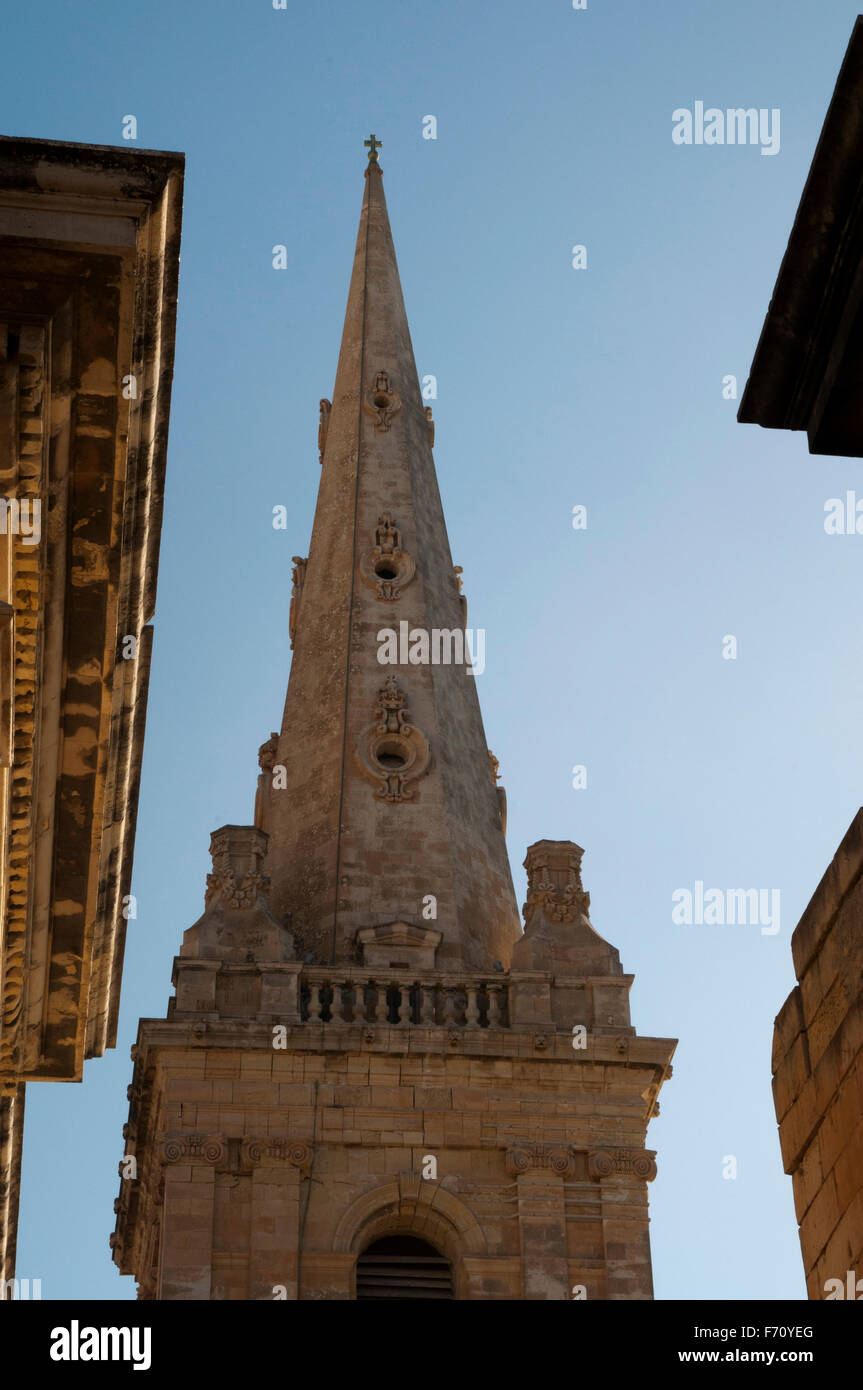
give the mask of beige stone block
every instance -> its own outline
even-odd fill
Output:
[[[279,1085],[268,1080],[258,1080],[242,1079],[232,1083],[232,1100],[234,1104],[246,1106],[250,1105],[274,1107],[279,1104]]]
[[[798,1223],[802,1221],[804,1214],[822,1186],[824,1178],[821,1160],[821,1130],[815,1134],[812,1142],[805,1150],[800,1163],[793,1175],[793,1187],[796,1212]]]
[[[859,1277],[863,1277],[861,1257],[861,1233],[863,1233],[863,1192],[859,1192],[851,1204],[842,1215],[825,1248],[822,1269],[826,1271],[825,1278],[832,1277],[844,1278],[848,1269],[854,1269]],[[804,1262],[809,1266],[813,1261],[807,1260],[804,1252]]]
[[[863,1186],[863,1116],[855,1122],[855,1116],[848,1114],[846,1118],[848,1141],[837,1158],[833,1170],[840,1211],[844,1211],[851,1205]]]
[[[278,1086],[278,1103],[280,1107],[289,1106],[310,1106],[314,1104],[314,1088],[312,1084],[307,1082],[280,1082]]]
[[[773,1080],[774,1106],[778,1121],[782,1119],[805,1085],[810,1075],[805,1035],[799,1033],[777,1068]]]
[[[810,1268],[828,1243],[830,1238],[837,1226],[840,1216],[840,1210],[834,1177],[831,1171],[827,1176],[824,1182],[808,1208],[800,1227],[801,1245],[805,1268]]]
[[[212,1083],[206,1079],[200,1078],[184,1079],[178,1076],[171,1076],[166,1079],[165,1094],[169,1102],[195,1102],[208,1101],[212,1099]]]

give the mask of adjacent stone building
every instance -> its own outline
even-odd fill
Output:
[[[629,986],[617,952],[593,929],[581,876],[582,849],[570,841],[541,840],[527,851],[528,893],[522,934],[504,840],[505,805],[465,656],[465,602],[452,561],[433,463],[433,423],[421,397],[373,136],[333,401],[321,401],[319,436],[322,472],[309,556],[296,558],[289,625],[294,654],[282,726],[262,747],[254,823],[215,830],[203,916],[183,936],[167,1018],[140,1022],[113,1251],[121,1272],[135,1275],[143,1299],[648,1299],[653,1297],[646,1193],[656,1165],[645,1135],[676,1044],[638,1036],[630,1023]]]
[[[773,1055],[773,1088],[785,1172],[791,1175],[809,1298],[846,1297],[863,1296],[863,883],[863,812],[859,810],[791,938],[797,984],[775,1020]],[[828,111],[772,297],[739,412],[739,421],[807,432],[810,453],[863,457],[863,178],[863,19],[858,17]],[[851,500],[850,525],[862,526]]]
[[[0,1281],[13,1279],[26,1082],[81,1079],[84,1060],[115,1044],[152,638],[174,343],[183,170],[182,155],[0,137]]]

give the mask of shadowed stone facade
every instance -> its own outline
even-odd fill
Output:
[[[81,1079],[85,1060],[115,1044],[151,649],[174,343],[183,169],[183,156],[0,137],[0,1279],[13,1275],[25,1082]]]
[[[863,1281],[863,954],[863,809],[859,810],[793,934],[792,949],[797,984],[775,1020],[773,1053],[773,1090],[785,1171],[791,1175],[809,1298],[822,1300],[830,1293],[829,1280],[838,1280],[845,1289],[849,1270]]]
[[[858,812],[793,935],[792,948],[797,984],[775,1020],[773,1053],[774,1095],[785,1172],[791,1175],[809,1298],[828,1297],[827,1280],[863,1279],[863,923],[860,875],[863,864],[863,813]],[[770,303],[738,416],[740,421],[778,429],[806,430],[810,453],[863,458],[863,415],[860,408],[860,384],[863,368],[863,40],[863,16],[856,21],[818,143]],[[851,512],[849,527],[861,524]]]
[[[379,663],[379,633],[405,622],[410,633],[463,630],[467,611],[447,539],[432,457],[433,431],[419,388],[375,150],[372,146],[333,401],[320,403],[322,475],[309,556],[295,558],[290,624],[293,654],[283,725],[261,748],[254,826],[224,826],[213,834],[204,915],[184,934],[167,1019],[140,1022],[113,1251],[121,1272],[135,1274],[142,1299],[348,1299],[370,1297],[539,1300],[652,1298],[646,1186],[657,1170],[645,1138],[675,1043],[635,1035],[628,1006],[632,978],[590,922],[579,845],[543,839],[528,850],[524,933],[520,927],[504,837],[505,798],[486,744],[473,676],[458,661]]]

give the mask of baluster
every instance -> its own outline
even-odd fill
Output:
[[[381,981],[376,984],[377,996],[375,1014],[375,1022],[385,1024],[388,1022],[388,1016],[387,985]]]
[[[335,980],[332,984],[332,996],[330,1007],[331,1022],[341,1022],[345,1021],[344,1015],[343,988],[342,984]]]
[[[449,986],[443,986],[443,1007],[442,1020],[445,1025],[453,1025],[455,1022],[455,991],[453,987]]]
[[[421,1023],[432,1026],[435,1024],[435,1014],[436,984],[423,984],[421,987]]]
[[[356,1023],[361,1023],[365,1021],[365,982],[358,980],[354,980],[354,987],[353,1020]]]
[[[310,982],[310,992],[308,1022],[321,1022],[322,1005],[320,997],[320,993],[322,986],[322,982],[318,982],[314,983]]]
[[[398,1009],[398,1020],[400,1025],[411,1023],[411,985],[409,984],[400,984],[400,1001]]]
[[[474,1029],[479,1027],[479,1008],[477,999],[478,991],[478,987],[474,986],[468,986],[466,990],[467,995],[467,999],[465,1021],[465,1027]]]
[[[501,1026],[501,987],[496,984],[487,984],[487,991],[489,1000],[488,1011],[488,1024],[489,1028]]]

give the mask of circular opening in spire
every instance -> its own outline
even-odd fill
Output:
[[[379,765],[389,771],[395,771],[405,767],[407,760],[404,750],[398,742],[393,740],[382,742],[375,751],[375,758]]]
[[[397,577],[398,571],[394,569],[391,563],[387,561],[382,561],[375,565],[375,574],[380,578],[386,580],[392,580]]]
[[[376,408],[380,409],[384,409],[388,407],[390,403],[390,395],[383,393],[376,393],[373,398],[373,402]]]

